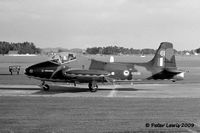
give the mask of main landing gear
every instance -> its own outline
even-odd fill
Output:
[[[96,82],[92,81],[94,82],[89,82],[88,86],[90,91],[92,92],[96,92],[98,90],[98,86]]]
[[[46,85],[44,80],[41,85],[41,87],[42,87],[44,91],[49,91],[50,88],[48,84],[47,83]]]

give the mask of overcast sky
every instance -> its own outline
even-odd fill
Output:
[[[104,46],[113,45],[122,46],[130,48],[151,48],[156,49],[161,41],[167,41],[172,42],[177,50],[200,48],[200,0],[0,0],[0,41],[17,42],[22,42],[27,41],[34,42],[36,46],[44,48],[45,47],[83,48],[98,46]]]

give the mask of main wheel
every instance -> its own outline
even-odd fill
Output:
[[[44,84],[42,87],[44,91],[49,91],[50,87],[48,86],[50,85]]]
[[[96,92],[98,89],[98,85],[94,82],[90,82],[88,85],[90,91],[92,92]]]

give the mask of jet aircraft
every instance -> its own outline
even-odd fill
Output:
[[[114,62],[114,58],[112,62],[106,62],[88,58],[89,57],[79,56],[75,57],[71,54],[64,58],[58,57],[60,58],[50,60],[33,65],[25,69],[25,73],[28,77],[37,79],[42,81],[41,85],[44,91],[48,91],[50,87],[44,81],[53,82],[57,82],[74,83],[75,86],[78,83],[88,83],[89,90],[92,92],[96,92],[98,88],[97,83],[102,82],[107,82],[111,83],[120,82],[132,82],[140,80],[156,80],[160,79],[162,80],[166,79],[170,80],[174,82],[178,80],[182,80],[184,77],[184,71],[178,69],[176,65],[175,56],[173,46],[173,44],[169,42],[162,42],[157,50],[153,59],[147,62],[142,63],[128,62]]]

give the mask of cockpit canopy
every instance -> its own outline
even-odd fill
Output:
[[[73,54],[68,54],[67,56],[65,55],[61,55],[57,54],[53,56],[52,59],[53,62],[60,63],[60,64],[68,62],[76,59],[76,56]]]

